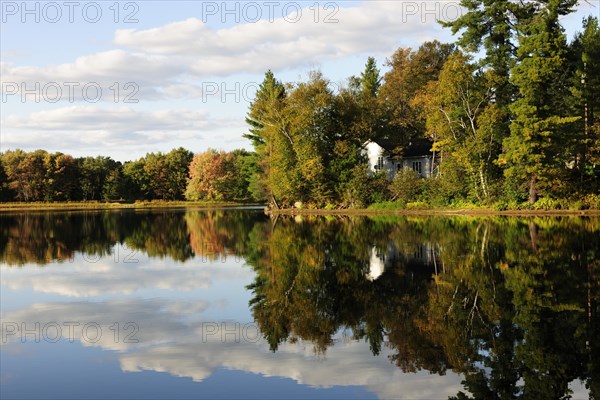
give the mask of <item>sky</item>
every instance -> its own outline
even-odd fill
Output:
[[[251,143],[242,136],[248,129],[243,119],[266,70],[271,69],[279,80],[290,83],[306,80],[309,71],[319,69],[335,85],[343,85],[348,76],[360,74],[369,55],[375,57],[384,73],[385,61],[400,47],[416,48],[424,41],[436,39],[445,42],[453,41],[451,33],[435,21],[456,19],[463,11],[456,0],[442,1],[226,1],[8,1],[1,0],[0,69],[1,90],[0,113],[0,151],[19,148],[30,151],[40,148],[80,156],[106,155],[120,161],[138,159],[148,152],[167,151],[180,146],[199,153],[210,147],[220,149],[251,148]],[[576,12],[562,20],[569,38],[580,29],[582,17],[600,14],[600,0],[589,0],[578,5]]]

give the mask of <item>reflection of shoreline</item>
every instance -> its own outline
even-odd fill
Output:
[[[117,203],[91,201],[53,202],[34,202],[22,203],[16,202],[10,203],[4,202],[0,202],[0,213],[5,215],[12,212],[23,212],[34,213],[40,211],[73,212],[83,212],[107,210],[139,210],[182,209],[210,210],[223,209],[262,209],[265,205],[254,203],[244,203],[229,201],[196,202],[190,201],[176,201],[157,200],[153,201],[140,201],[132,203],[121,202]]]
[[[152,257],[167,257],[177,261],[184,261],[199,256],[211,260],[244,253],[243,240],[256,223],[268,221],[265,215],[255,207],[239,207],[205,210],[192,208],[164,210],[121,210],[82,212],[57,212],[0,214],[2,225],[0,232],[0,260],[8,265],[23,265],[29,263],[44,265],[56,261],[70,260],[78,253],[93,260],[108,255],[112,255],[112,249],[117,244],[125,245],[131,249]]]
[[[390,363],[385,352],[376,358],[371,354],[368,343],[361,341],[340,341],[328,351],[326,358],[314,354],[311,343],[300,341],[294,344],[288,343],[282,346],[278,352],[272,353],[264,340],[252,333],[251,340],[243,340],[243,326],[254,326],[234,321],[205,321],[201,316],[210,305],[204,304],[194,309],[174,301],[154,299],[142,300],[111,301],[102,303],[82,302],[37,305],[6,314],[6,319],[24,321],[33,326],[34,321],[77,321],[84,322],[95,321],[103,326],[109,326],[115,320],[134,320],[139,326],[139,343],[126,343],[122,340],[116,342],[111,332],[95,343],[80,342],[84,346],[93,346],[108,351],[116,351],[122,370],[126,372],[156,371],[200,381],[204,380],[221,368],[244,371],[263,376],[289,378],[301,384],[317,388],[337,386],[364,386],[382,398],[397,398],[400,394],[406,398],[442,398],[455,394],[459,388],[461,377],[452,373],[442,376],[430,374],[424,371],[417,374],[404,374]],[[217,327],[214,331],[202,333],[207,327]],[[35,351],[35,343],[28,343],[30,351]],[[8,343],[3,346],[2,351],[10,351]],[[81,338],[81,332],[75,331],[75,338]],[[223,333],[221,324],[228,324]],[[17,339],[17,346],[24,346]]]
[[[237,208],[214,210],[143,210],[139,212],[131,210],[72,213],[16,213],[12,215],[0,214],[2,225],[0,232],[0,260],[11,267],[31,263],[43,265],[56,261],[70,260],[78,253],[93,259],[112,254],[114,244],[121,244],[152,257],[162,258],[167,257],[177,261],[184,261],[200,256],[204,259],[215,260],[231,256],[242,258],[255,252],[250,241],[252,232],[257,232],[262,240],[269,240],[269,228],[292,222],[287,216],[271,221],[258,209],[250,207],[245,209]],[[378,224],[387,230],[394,224],[414,224],[419,230],[437,218],[442,224],[453,221],[461,211],[443,212],[443,218],[427,215],[436,214],[436,210],[414,211],[408,210],[406,215],[385,215],[377,211],[369,211],[368,215],[347,215],[346,210],[327,212],[320,210],[293,210],[307,215],[297,215],[293,221],[318,224],[331,218],[343,227],[345,221],[357,222],[362,225]],[[483,215],[466,218],[461,222],[466,225],[474,223],[498,224],[532,222],[545,224],[543,215],[553,215],[552,212],[536,212],[540,217],[523,219],[519,218],[493,217],[480,210],[465,210],[477,213],[481,211]],[[430,237],[422,233],[415,243],[434,243]],[[573,217],[562,222],[576,227],[579,218]],[[593,222],[588,223],[593,229]]]
[[[162,213],[96,220],[24,220],[19,223],[40,240],[58,240],[74,223],[90,235],[73,238],[75,244],[98,253],[104,248],[93,240],[108,238],[130,249],[141,249],[140,263],[127,265],[110,261],[116,254],[112,248],[97,262],[72,262],[52,268],[6,268],[2,285],[74,296],[93,296],[109,293],[129,294],[141,289],[170,289],[174,297],[186,289],[201,287],[217,277],[224,281],[242,274],[249,291],[232,290],[228,282],[218,289],[217,297],[247,295],[254,318],[264,337],[258,350],[249,343],[218,342],[215,347],[232,354],[224,361],[208,350],[209,360],[205,360],[197,347],[202,341],[202,324],[211,322],[181,307],[170,320],[183,331],[167,333],[166,326],[145,351],[134,351],[124,369],[170,371],[174,374],[202,379],[203,373],[196,364],[198,359],[211,366],[278,375],[277,364],[294,343],[310,343],[318,357],[328,358],[342,347],[334,339],[340,328],[350,329],[368,352],[389,356],[394,371],[465,374],[465,390],[477,394],[480,387],[514,393],[548,388],[563,392],[574,379],[581,379],[592,387],[597,384],[597,325],[598,289],[599,220],[590,218],[560,218],[362,217],[284,216],[273,222],[260,213],[194,212]],[[248,356],[275,364],[252,369],[250,363],[235,357],[246,351]],[[169,315],[160,301],[155,303],[153,312],[168,321]],[[239,255],[244,261],[244,269],[229,255]],[[555,398],[563,395],[547,396],[534,392],[536,398]],[[86,316],[65,311],[64,315]],[[542,376],[531,371],[548,371]],[[270,357],[268,350],[278,351]],[[204,258],[196,254],[206,251]]]
[[[201,257],[181,264],[164,263],[139,253],[133,253],[124,246],[116,245],[112,255],[103,256],[91,261],[81,254],[77,254],[73,259],[65,262],[50,270],[35,268],[2,268],[2,287],[14,290],[30,288],[39,293],[46,293],[72,297],[85,297],[120,294],[129,295],[145,289],[160,289],[186,292],[197,289],[207,288],[216,280],[249,279],[253,278],[253,272],[248,268],[242,268],[243,260],[232,257],[220,260],[209,260]]]

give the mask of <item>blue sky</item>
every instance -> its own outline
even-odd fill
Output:
[[[112,1],[1,1],[0,69],[2,82],[0,151],[17,148],[29,150],[40,148],[76,155],[107,155],[122,161],[139,158],[149,151],[167,151],[180,145],[198,153],[209,147],[230,150],[251,145],[241,136],[246,130],[244,118],[249,103],[266,70],[271,68],[280,80],[293,82],[305,79],[309,70],[319,69],[335,84],[343,84],[346,78],[361,71],[368,56],[375,56],[381,66],[398,47],[416,47],[425,40],[452,41],[450,32],[439,27],[435,19],[453,19],[461,12],[457,1],[249,1]],[[594,0],[580,3],[577,12],[562,20],[570,37],[579,29],[583,16],[600,14],[600,2]]]

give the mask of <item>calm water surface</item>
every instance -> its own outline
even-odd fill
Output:
[[[2,323],[0,398],[271,398],[514,399],[600,398],[600,220],[591,218],[391,217],[282,217],[272,221],[259,210],[204,210],[47,212],[0,214],[1,319]]]

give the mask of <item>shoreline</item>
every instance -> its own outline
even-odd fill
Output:
[[[265,212],[274,216],[283,215],[295,216],[300,215],[365,215],[363,216],[374,215],[427,216],[518,216],[522,217],[533,216],[579,216],[600,217],[600,209],[578,210],[506,210],[500,211],[489,209],[453,209],[449,208],[437,209],[413,209],[383,210],[361,209],[335,209],[331,210],[319,209],[287,209],[271,209]]]
[[[74,202],[32,202],[28,203],[22,202],[8,202],[0,203],[0,213],[4,212],[21,211],[62,211],[109,210],[132,209],[156,209],[195,208],[212,209],[234,207],[263,207],[263,204],[255,203],[247,203],[228,201],[201,202],[175,201],[140,201],[131,203],[111,202],[93,202],[76,201]]]
[[[467,208],[459,209],[447,208],[413,209],[380,210],[363,208],[359,209],[302,209],[294,208],[272,209],[267,208],[265,204],[228,201],[197,202],[179,201],[140,201],[131,203],[111,202],[89,202],[29,202],[0,203],[0,212],[23,211],[74,211],[97,210],[144,209],[169,209],[186,208],[209,209],[247,207],[258,208],[264,208],[266,214],[274,216],[281,215],[287,215],[291,216],[302,215],[387,215],[422,216],[581,216],[600,217],[600,209],[574,210],[497,210],[482,208]]]

